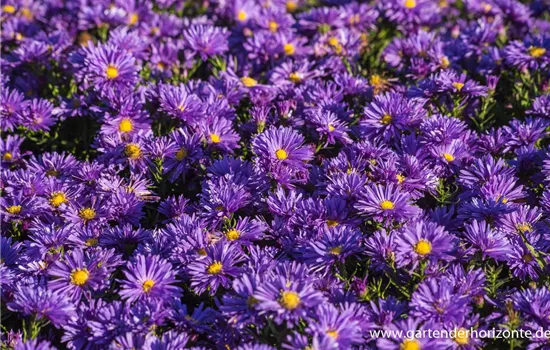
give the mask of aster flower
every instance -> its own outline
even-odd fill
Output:
[[[308,325],[309,332],[314,333],[332,338],[339,348],[348,348],[354,345],[362,344],[363,340],[361,334],[361,328],[358,321],[353,318],[353,313],[346,311],[339,311],[336,307],[331,304],[327,305],[320,305],[315,314],[312,321],[314,321]]]
[[[72,318],[77,316],[75,310],[75,305],[62,295],[51,291],[38,285],[32,286],[19,286],[15,292],[13,300],[7,304],[8,309],[17,312],[19,312],[26,316],[33,316],[40,320],[45,320],[49,321],[57,328],[63,325]]]
[[[504,48],[504,55],[507,63],[512,66],[521,70],[527,70],[525,69],[536,70],[545,69],[550,62],[550,38],[546,36],[541,36],[527,37],[522,41],[514,41]]]
[[[324,228],[319,238],[314,241],[309,242],[304,252],[304,261],[312,266],[312,271],[326,271],[332,266],[338,263],[344,263],[347,257],[357,254],[361,251],[361,246],[357,243],[361,241],[361,233],[345,226],[340,226],[332,228]]]
[[[240,139],[239,135],[235,132],[231,121],[225,118],[220,118],[217,117],[205,120],[200,123],[200,126],[204,139],[212,148],[219,149],[227,153],[233,153],[235,149],[239,148],[238,142]]]
[[[282,271],[275,271],[273,277],[267,280],[259,286],[254,296],[258,302],[257,306],[260,315],[267,315],[273,318],[276,323],[281,324],[284,320],[290,325],[294,325],[301,318],[311,314],[313,307],[324,301],[321,294],[314,289],[311,279],[299,275],[289,276],[285,273],[279,273]]]
[[[86,78],[92,83],[96,90],[101,91],[112,88],[120,88],[133,86],[137,81],[138,67],[133,56],[129,52],[120,49],[112,45],[108,44],[91,48],[89,54],[85,58],[84,63],[86,67]]]
[[[511,253],[511,245],[505,234],[502,230],[492,229],[485,221],[474,221],[470,224],[466,225],[465,239],[470,243],[475,252],[480,252],[483,258],[492,258],[498,261],[506,261],[507,255]]]
[[[252,150],[258,156],[257,161],[257,166],[266,171],[271,173],[276,179],[280,175],[297,176],[305,171],[308,166],[306,163],[313,158],[313,152],[309,147],[304,145],[304,138],[298,133],[290,128],[285,128],[281,127],[277,128],[272,127],[255,137],[252,143]]]
[[[246,217],[238,220],[234,226],[229,226],[225,228],[223,232],[223,236],[227,241],[234,242],[246,245],[250,245],[255,241],[261,240],[265,232],[268,228],[266,224],[262,220],[251,218]]]
[[[21,123],[21,117],[20,113],[25,110],[29,102],[24,100],[24,95],[16,90],[11,90],[3,86],[1,87],[0,93],[1,97],[0,108],[0,114],[2,117],[2,130],[6,131],[10,131],[16,126]]]
[[[259,320],[257,306],[258,301],[254,297],[257,287],[260,283],[260,277],[256,274],[248,274],[244,273],[241,277],[234,280],[232,284],[233,293],[224,294],[223,299],[223,305],[219,307],[221,312],[230,317],[230,322],[235,323],[237,327],[242,328],[249,324],[258,324]]]
[[[383,95],[379,95],[365,108],[364,113],[365,117],[360,121],[360,132],[367,137],[371,136],[380,137],[386,140],[396,137],[405,129],[418,125],[421,119],[425,117],[426,111],[422,108],[423,102],[407,99],[402,94],[394,93],[388,93]]]
[[[172,116],[173,116],[184,121],[190,122],[195,121],[201,116],[201,103],[197,96],[189,92],[188,88],[182,85],[176,86],[162,84],[159,87],[159,100],[161,109]]]
[[[157,299],[165,301],[175,297],[179,297],[181,293],[181,289],[173,284],[176,284],[175,273],[171,264],[156,255],[150,256],[139,255],[135,258],[135,262],[125,271],[125,279],[121,281],[121,289],[119,293],[121,297],[131,302],[144,299]]]
[[[220,287],[229,288],[231,279],[237,277],[240,272],[240,268],[236,265],[242,261],[242,256],[235,246],[220,242],[205,249],[206,254],[203,258],[191,263],[188,267],[191,278],[191,287],[198,293],[202,293],[208,290],[213,296]]]
[[[422,282],[412,296],[410,306],[412,310],[412,314],[419,319],[435,323],[443,324],[462,323],[469,313],[471,309],[468,307],[469,299],[455,294],[451,284],[441,283],[434,278],[431,278]]]
[[[51,126],[55,124],[56,120],[53,114],[53,107],[52,103],[46,100],[42,99],[33,99],[28,105],[21,113],[21,123],[30,130],[36,131],[41,130],[48,131]]]
[[[422,220],[418,220],[408,223],[395,238],[396,248],[395,252],[396,262],[398,266],[403,266],[412,265],[413,270],[420,261],[426,260],[435,264],[438,260],[449,261],[453,259],[453,252],[455,248],[456,241],[443,227],[431,222],[426,222]]]
[[[193,25],[184,32],[184,36],[187,46],[191,49],[194,54],[199,55],[203,61],[218,54],[222,54],[228,50],[227,40],[228,34],[225,28],[222,28],[204,25]]]
[[[52,291],[68,295],[75,300],[79,300],[84,291],[95,290],[100,286],[106,277],[103,271],[97,267],[98,262],[93,259],[80,250],[75,250],[65,256],[65,261],[58,260],[48,271],[49,275],[55,278],[48,285]]]
[[[364,216],[373,217],[379,220],[388,218],[400,221],[413,218],[417,215],[418,211],[410,202],[411,198],[409,194],[401,192],[398,187],[391,184],[385,186],[381,185],[365,186],[356,205],[356,209],[360,211]]]
[[[21,162],[22,156],[26,154],[22,152],[20,150],[21,145],[24,141],[24,139],[18,136],[11,135],[7,135],[6,139],[0,139],[0,147],[1,161],[2,165],[7,166]]]

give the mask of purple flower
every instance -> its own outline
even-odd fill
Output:
[[[241,270],[237,265],[242,261],[242,254],[232,245],[220,242],[205,249],[205,256],[191,263],[188,267],[191,278],[191,286],[199,294],[208,290],[211,295],[215,294],[219,287],[229,288],[231,282],[231,278],[237,277]]]
[[[412,197],[407,193],[401,192],[398,187],[391,184],[385,185],[379,185],[365,186],[356,205],[357,210],[364,215],[368,217],[372,217],[378,220],[389,219],[394,219],[400,221],[414,218],[418,213],[417,207],[411,204]]]
[[[110,88],[119,89],[132,86],[137,82],[138,76],[138,67],[134,57],[128,52],[111,45],[101,45],[96,47],[92,47],[89,53],[85,58],[84,63],[86,67],[86,77],[96,90],[104,92]]]
[[[8,309],[17,312],[19,312],[26,316],[32,316],[39,320],[48,320],[57,328],[66,324],[71,319],[77,316],[75,306],[70,299],[59,293],[53,292],[37,284],[32,285],[21,285],[17,287],[13,300],[7,304]]]
[[[397,265],[402,267],[411,265],[414,270],[420,261],[428,261],[436,264],[439,260],[446,261],[450,261],[454,258],[452,254],[455,248],[456,241],[443,227],[431,222],[426,222],[422,220],[416,220],[405,225],[395,237],[396,249],[395,255]]]
[[[86,254],[80,250],[75,250],[69,254],[64,254],[65,261],[58,260],[49,270],[48,272],[54,279],[50,281],[48,285],[53,291],[68,295],[75,300],[79,300],[83,292],[93,290],[97,290],[107,276],[104,270],[98,267],[99,261],[95,260],[93,256]]]
[[[294,266],[296,273],[294,276],[287,276],[280,271],[275,271],[273,276],[262,283],[258,288],[254,296],[258,302],[258,307],[260,315],[264,314],[273,317],[274,321],[280,325],[284,320],[290,325],[296,324],[299,319],[311,314],[314,307],[323,302],[323,297],[313,286],[311,279],[304,276],[300,276],[301,271],[306,272],[303,266],[298,265]]]
[[[191,49],[193,54],[198,54],[203,61],[207,60],[210,57],[223,53],[228,50],[227,40],[228,34],[225,28],[222,28],[204,25],[193,25],[185,31],[183,35],[186,40],[186,45]]]
[[[137,300],[150,299],[158,299],[164,301],[170,300],[172,298],[179,297],[181,293],[181,289],[173,284],[176,284],[175,273],[170,263],[156,255],[150,256],[138,255],[133,264],[129,266],[125,272],[125,279],[121,281],[121,289],[119,293],[121,297],[132,302]]]
[[[512,248],[508,239],[503,231],[496,229],[492,229],[485,221],[474,221],[470,224],[465,226],[466,231],[464,235],[467,242],[470,243],[475,252],[480,252],[483,258],[492,258],[498,261],[506,261],[507,255],[511,253]]]

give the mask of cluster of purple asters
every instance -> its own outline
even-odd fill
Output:
[[[543,0],[392,0],[376,1],[328,0],[78,0],[5,0],[0,7],[1,37],[0,245],[1,349],[145,349],[326,350],[367,349],[398,350],[463,349],[550,349],[550,340],[544,337],[495,339],[464,336],[433,338],[405,335],[424,330],[550,329],[550,77],[550,2]],[[372,335],[376,330],[404,331],[382,338]]]

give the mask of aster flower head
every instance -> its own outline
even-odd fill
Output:
[[[92,256],[88,255],[81,250],[75,250],[68,254],[64,254],[65,261],[58,260],[48,271],[49,275],[55,278],[48,285],[52,290],[70,296],[75,300],[79,300],[83,292],[98,289],[106,277],[105,271],[97,267],[99,261],[95,260]]]
[[[6,131],[10,131],[16,126],[21,123],[21,117],[20,113],[27,108],[28,101],[25,101],[25,98],[23,94],[16,90],[12,90],[6,87],[2,86],[0,93],[1,98],[0,107],[0,114],[2,117],[2,130]]]
[[[299,173],[303,173],[308,167],[307,162],[313,158],[313,152],[310,147],[304,144],[304,137],[291,128],[278,127],[278,128],[272,127],[255,137],[252,143],[252,150],[257,156],[256,164],[265,171],[274,173],[287,171],[289,176],[295,176]]]
[[[258,302],[257,307],[261,316],[265,314],[273,317],[276,323],[280,324],[284,321],[291,325],[296,323],[300,318],[310,314],[313,310],[313,307],[324,301],[322,295],[314,289],[312,282],[310,279],[300,275],[291,275],[279,273],[275,273],[273,277],[267,280],[259,286],[254,296]]]
[[[504,48],[504,55],[507,63],[513,67],[517,68],[520,70],[541,70],[546,68],[550,62],[550,37],[545,35],[543,36],[539,36],[527,37],[522,41],[514,41]]]
[[[382,185],[375,184],[370,186],[365,186],[356,205],[356,209],[365,216],[374,218],[378,220],[393,219],[400,221],[413,218],[418,215],[418,209],[410,203],[412,199],[409,193],[401,192],[398,186],[394,186],[394,184]]]
[[[443,227],[431,222],[427,222],[423,220],[417,220],[409,223],[402,229],[400,234],[395,237],[396,249],[395,253],[397,266],[406,266],[411,265],[414,270],[420,261],[426,260],[433,263],[440,261],[449,261],[453,260],[453,254],[455,249],[456,241]]]
[[[137,82],[138,67],[134,57],[128,52],[110,44],[106,44],[91,48],[89,55],[86,56],[84,63],[87,68],[86,73],[86,77],[93,86],[99,91],[105,92],[105,89],[131,87]]]
[[[63,325],[76,316],[75,305],[67,298],[63,294],[57,293],[38,285],[28,285],[26,286],[19,286],[16,291],[13,300],[7,304],[9,310],[21,313],[26,316],[33,316],[40,320],[43,319],[50,321],[54,326],[58,328]]]
[[[197,260],[189,265],[188,269],[191,276],[191,286],[198,293],[202,293],[208,290],[213,296],[220,287],[228,288],[231,284],[231,279],[237,277],[242,270],[236,265],[243,260],[242,253],[233,245],[228,244],[224,242],[221,242],[205,248],[206,255],[202,258]]]
[[[386,93],[388,94],[379,95],[364,109],[364,116],[360,123],[360,131],[363,135],[368,136],[380,137],[386,140],[396,137],[403,131],[418,124],[426,115],[426,111],[422,108],[423,104],[422,101],[417,101],[405,98],[402,94],[396,93]]]
[[[182,85],[176,86],[162,84],[159,88],[159,100],[161,109],[172,116],[187,122],[196,121],[201,115],[201,103],[197,96],[189,92],[188,88]]]
[[[21,113],[21,123],[30,130],[36,131],[41,130],[48,131],[51,126],[55,124],[56,120],[55,116],[53,114],[53,104],[45,99],[32,99],[28,105]]]
[[[184,37],[186,40],[188,48],[192,51],[192,53],[199,56],[203,61],[218,54],[222,54],[228,50],[227,40],[228,34],[225,28],[222,28],[205,25],[193,25],[184,32]]]
[[[412,310],[412,314],[420,319],[432,322],[436,324],[449,325],[455,323],[462,323],[467,316],[470,310],[468,306],[469,302],[468,298],[455,294],[452,284],[442,283],[435,278],[431,278],[422,282],[412,296],[410,306]]]
[[[484,221],[479,221],[475,220],[470,224],[466,225],[465,239],[472,247],[475,252],[480,252],[484,259],[488,257],[497,260],[504,261],[507,259],[507,255],[512,252],[511,245],[504,231],[492,228]]]
[[[125,272],[125,279],[121,281],[121,289],[119,293],[121,297],[131,302],[146,299],[157,299],[163,301],[167,301],[175,297],[179,297],[181,293],[181,289],[174,285],[176,282],[174,269],[170,263],[156,255],[151,256],[137,255],[135,261]]]

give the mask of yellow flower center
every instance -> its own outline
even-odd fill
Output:
[[[16,9],[14,6],[10,5],[4,5],[2,8],[2,12],[6,13],[11,14],[15,13]]]
[[[11,153],[7,152],[5,154],[4,152],[2,159],[5,161],[11,161],[13,159],[13,155]]]
[[[516,226],[517,230],[522,233],[531,232],[532,232],[533,228],[532,228],[531,224],[527,223],[528,222],[524,222],[522,223],[518,223]]]
[[[300,303],[300,299],[299,294],[293,291],[283,291],[281,294],[281,298],[280,298],[279,302],[284,308],[288,310],[292,310],[298,307]]]
[[[467,345],[469,342],[468,331],[464,328],[459,328],[456,333],[456,337],[454,339],[457,344],[462,345]]]
[[[57,177],[59,175],[59,171],[58,171],[55,169],[49,169],[45,172],[46,176],[55,177]]]
[[[215,261],[215,262],[209,265],[207,269],[207,272],[210,274],[219,274],[222,270],[222,266],[221,262],[219,262]]]
[[[446,57],[448,56],[445,56],[441,58],[441,67],[444,68],[448,68],[450,66],[450,62],[448,58]]]
[[[98,244],[98,239],[94,237],[90,238],[85,241],[86,246],[93,247],[97,246]]]
[[[75,285],[80,286],[85,285],[89,278],[89,273],[87,269],[85,268],[81,268],[83,269],[76,269],[72,271],[70,276],[71,282]]]
[[[415,8],[417,5],[416,0],[405,0],[404,5],[406,8],[411,9]]]
[[[336,246],[338,247],[334,247],[329,250],[329,253],[333,255],[337,255],[341,254],[343,247],[341,246]]]
[[[202,256],[206,256],[207,254],[206,250],[203,248],[201,248],[197,250],[197,254],[201,255]]]
[[[141,154],[141,151],[140,146],[134,143],[129,143],[131,144],[126,145],[125,150],[125,154],[131,159],[137,159],[139,158]]]
[[[82,208],[79,212],[79,214],[78,214],[80,218],[87,221],[87,220],[91,220],[95,218],[96,217],[96,213],[94,209],[93,208],[85,207],[87,208]]]
[[[529,50],[529,55],[531,55],[531,57],[538,58],[545,54],[547,49],[540,47],[531,46],[528,50]]]
[[[376,74],[375,74],[371,76],[369,80],[370,84],[374,86],[377,86],[381,84],[383,80],[380,75]]]
[[[391,123],[392,119],[393,119],[391,115],[387,114],[385,114],[380,121],[383,124],[387,124]]]
[[[22,209],[21,205],[13,205],[8,207],[7,206],[6,210],[8,213],[13,214],[15,215],[20,213]]]
[[[339,45],[339,41],[337,37],[336,37],[333,36],[328,39],[328,44],[334,47],[335,47]]]
[[[269,31],[271,31],[273,33],[277,32],[279,26],[277,22],[273,21],[270,21],[268,25]]]
[[[426,240],[422,239],[418,241],[415,246],[414,249],[416,253],[423,256],[428,254],[431,252],[432,248],[432,246],[430,242]]]
[[[187,150],[184,148],[180,148],[176,153],[176,159],[179,161],[183,160],[188,154]]]
[[[338,337],[338,331],[336,330],[330,330],[325,333],[330,337],[334,339],[337,339]]]
[[[279,160],[283,160],[287,159],[288,155],[286,151],[282,149],[280,149],[275,152],[275,154],[277,159]]]
[[[389,200],[385,200],[380,203],[380,205],[381,209],[386,210],[391,210],[395,208],[395,203]]]
[[[255,306],[259,301],[253,296],[249,296],[247,300],[247,306],[250,308]]]
[[[211,133],[210,135],[210,139],[212,143],[217,143],[221,142],[221,137],[218,135],[214,133]]]
[[[298,73],[297,72],[293,72],[289,74],[289,80],[290,80],[294,83],[299,83],[302,79]]]
[[[406,177],[401,174],[396,174],[396,176],[398,184],[402,184],[405,181]]]
[[[539,58],[545,54],[546,50],[545,48],[531,46],[528,50],[531,57],[535,58]]]
[[[21,8],[21,13],[26,19],[31,20],[33,19],[33,14],[31,10],[27,8],[23,8],[22,10]]]
[[[113,65],[108,65],[106,70],[106,74],[108,79],[113,79],[117,77],[118,76],[118,72],[117,68]]]
[[[328,128],[329,132],[333,132],[335,129],[335,128],[332,124],[328,124]]]
[[[52,206],[54,207],[58,207],[63,204],[67,202],[67,198],[64,192],[55,192],[54,193],[53,192],[49,201]]]
[[[182,104],[177,107],[181,112],[183,112],[185,111],[185,106]]]
[[[294,12],[298,7],[298,3],[296,1],[292,0],[288,0],[286,3],[286,8],[288,12]]]
[[[454,161],[455,157],[451,154],[447,153],[443,153],[443,157],[444,157],[446,161],[450,162]]]
[[[354,25],[359,23],[361,18],[359,14],[354,14],[349,17],[349,21],[350,25]]]
[[[464,83],[458,82],[453,82],[452,85],[458,90],[456,91],[461,91],[464,86]]]
[[[225,235],[228,240],[231,241],[237,240],[240,236],[240,231],[234,229],[230,229],[232,230],[227,231]]]
[[[155,284],[154,280],[148,279],[144,281],[142,285],[142,288],[145,293],[149,293],[152,289]]]
[[[528,263],[532,261],[533,261],[534,257],[530,254],[528,253],[524,255],[523,254],[522,258],[524,261],[524,262]]]
[[[138,22],[139,18],[138,14],[136,13],[132,13],[129,19],[129,22],[128,22],[130,26],[132,26],[136,24]]]
[[[488,4],[484,2],[482,2],[482,6],[485,13],[487,13],[492,9],[492,5]]]
[[[421,345],[419,341],[415,339],[405,339],[401,345],[400,349],[403,350],[419,350],[421,349]]]
[[[249,87],[253,87],[257,85],[258,84],[257,80],[254,79],[250,77],[242,77],[241,80],[244,86]]]
[[[338,221],[334,220],[327,220],[326,222],[327,226],[331,227],[335,227],[339,224]]]
[[[283,51],[284,49],[285,54],[290,56],[294,54],[295,52],[295,46],[293,44],[289,43],[288,43],[283,46]]]
[[[133,125],[131,120],[127,118],[125,118],[121,120],[119,124],[119,130],[120,132],[127,133],[133,130]]]
[[[247,20],[248,16],[246,12],[242,10],[238,12],[237,17],[238,21],[243,22]]]

